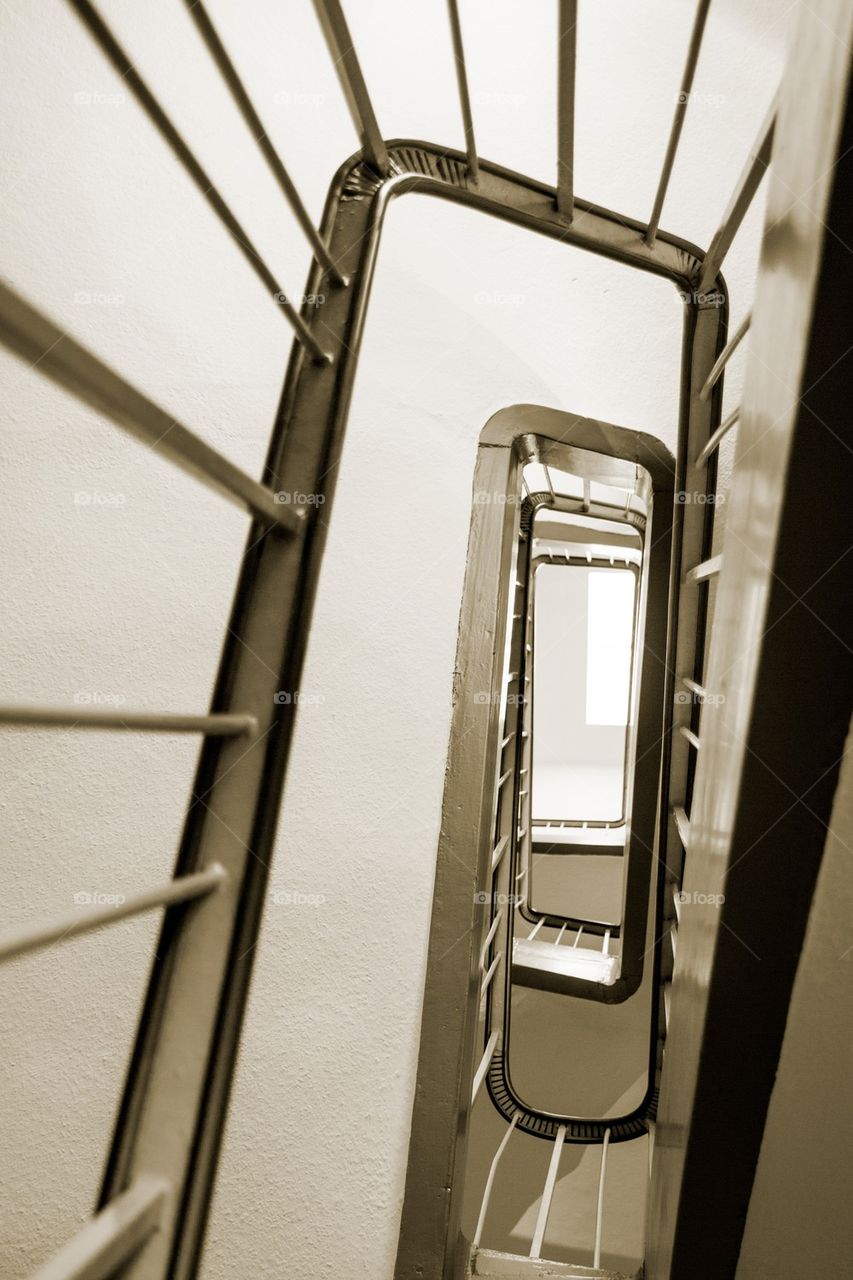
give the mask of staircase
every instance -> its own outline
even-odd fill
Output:
[[[95,1212],[42,1272],[52,1278],[125,1276],[129,1280],[192,1280],[197,1274],[253,964],[325,537],[317,507],[332,500],[384,214],[392,199],[410,191],[442,199],[673,283],[685,306],[684,364],[676,470],[657,509],[674,552],[654,541],[669,605],[649,615],[663,630],[641,684],[669,701],[640,752],[629,838],[640,909],[625,912],[617,961],[604,950],[578,953],[605,973],[594,983],[567,970],[566,927],[596,923],[532,914],[535,927],[560,930],[555,946],[529,935],[517,943],[505,905],[529,897],[532,853],[570,840],[534,822],[530,807],[530,726],[521,713],[527,696],[525,538],[501,525],[500,508],[482,508],[472,528],[489,554],[476,610],[462,615],[461,640],[486,644],[480,667],[459,662],[459,697],[448,777],[463,798],[445,805],[397,1276],[628,1280],[708,1275],[707,1239],[693,1221],[713,1196],[715,1275],[733,1275],[769,1097],[822,847],[802,836],[752,762],[781,741],[797,765],[818,740],[834,764],[791,795],[810,795],[823,822],[850,714],[835,685],[817,696],[803,677],[795,731],[780,704],[777,675],[793,658],[831,676],[836,658],[825,636],[780,594],[785,551],[807,549],[829,575],[850,535],[839,514],[849,508],[849,456],[831,454],[827,433],[804,446],[799,407],[846,352],[817,377],[815,351],[835,326],[844,263],[820,274],[824,227],[845,226],[828,176],[848,153],[846,40],[852,20],[838,0],[810,0],[784,81],[706,253],[659,228],[709,5],[700,1],[654,209],[647,224],[583,201],[573,191],[575,0],[560,2],[558,167],[554,188],[481,159],[475,144],[459,15],[449,4],[467,151],[422,141],[386,141],[378,126],[339,0],[314,0],[362,147],[333,177],[320,227],[310,221],[202,4],[188,5],[201,38],[312,246],[312,264],[302,306],[295,307],[92,0],[67,0],[91,38],[242,254],[296,336],[262,478],[250,477],[11,288],[0,284],[0,342],[35,370],[244,512],[249,523],[235,598],[208,712],[88,711],[62,706],[0,708],[0,723],[18,728],[198,735],[202,745],[172,877],[106,904],[14,926],[0,936],[0,962],[39,951],[136,915],[162,910],[162,922]],[[465,1262],[459,1203],[471,1110],[481,1087],[512,1128],[551,1143],[550,1199],[564,1141],[601,1146],[603,1183],[607,1144],[646,1136],[661,1083],[661,1140],[655,1152],[646,1266],[634,1275],[474,1247]],[[513,1096],[506,1068],[506,1005],[514,968],[526,982],[609,1003],[637,993],[645,961],[659,983],[649,1095],[637,1111],[616,1121],[536,1113]],[[775,131],[781,161],[753,335],[773,384],[755,366],[742,409],[721,416],[723,369],[751,326],[748,316],[730,339],[722,263],[769,164]],[[519,429],[506,454],[520,442],[592,453],[583,432],[599,433],[598,454],[630,459],[658,442],[631,432],[631,453],[613,452],[622,427],[565,414],[567,430]],[[722,556],[714,545],[717,452],[739,422],[750,463],[735,478],[727,529],[741,535]],[[783,897],[769,901],[750,820],[799,853]],[[744,932],[771,916],[748,994],[758,1062],[742,1058]],[[658,907],[662,938],[648,949],[644,930],[659,803],[664,847]],[[773,609],[780,625],[790,611],[799,630],[761,629]],[[491,668],[509,617],[508,662]],[[852,640],[842,608],[829,631]],[[572,501],[596,509],[589,481]],[[838,407],[816,398],[822,413],[840,427]],[[532,424],[551,410],[522,405]],[[316,499],[307,510],[291,505],[291,494]],[[707,979],[689,990],[679,970]],[[723,623],[712,629],[719,583]],[[667,646],[666,611],[676,632]]]

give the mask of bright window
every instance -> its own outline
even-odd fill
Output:
[[[589,725],[625,726],[628,719],[634,603],[634,575],[630,572],[612,569],[589,572],[588,577],[587,645],[586,720]]]

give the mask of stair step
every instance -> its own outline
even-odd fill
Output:
[[[626,829],[624,825],[613,828],[597,828],[540,824],[532,827],[532,839],[535,852],[540,852],[556,855],[566,854],[575,856],[589,854],[620,856],[624,854],[626,841]]]
[[[544,989],[559,990],[558,978],[583,978],[610,986],[614,984],[619,975],[619,956],[603,953],[600,948],[588,948],[580,946],[556,945],[552,942],[516,938],[513,943],[512,958],[512,980],[522,986],[543,987],[543,975],[553,975],[553,981]]]
[[[641,1280],[642,1270],[629,1274],[574,1264],[526,1257],[492,1250],[479,1249],[472,1256],[469,1276],[491,1278],[495,1280]]]

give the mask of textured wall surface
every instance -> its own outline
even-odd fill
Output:
[[[636,426],[673,442],[681,309],[671,287],[414,195],[392,209],[379,265],[303,687],[318,696],[301,713],[271,887],[313,899],[295,906],[269,901],[204,1267],[206,1280],[240,1276],[315,1278],[329,1255],[346,1256],[351,1276],[390,1277],[404,1173],[455,642],[477,435],[492,412],[515,401],[537,401]],[[3,114],[2,270],[14,286],[233,460],[257,474],[279,393],[289,340],[285,323],[62,0],[9,0],[0,8]],[[202,711],[209,694],[245,533],[245,518],[4,354],[2,415],[4,628],[0,688],[3,699]],[[148,918],[23,961],[0,974],[4,1053],[0,1073],[0,1274],[22,1278],[86,1218],[95,1195],[157,925]],[[196,754],[191,740],[5,731],[0,738],[4,832],[2,915],[12,922],[70,908],[77,893],[123,893],[169,873]],[[617,0],[582,9],[577,191],[634,217],[648,216],[692,15],[680,0],[637,6]],[[307,267],[306,248],[179,3],[102,0],[101,8],[291,293],[298,296]],[[716,5],[663,224],[707,244],[775,84],[785,17],[767,0]],[[308,1],[210,0],[210,9],[315,217],[333,171],[356,143]],[[463,9],[482,154],[551,181],[554,150],[554,7],[474,0]],[[462,142],[443,7],[354,0],[347,7],[385,134]],[[748,306],[761,212],[759,200],[736,243],[728,270],[735,323]],[[736,404],[738,364],[725,397]]]

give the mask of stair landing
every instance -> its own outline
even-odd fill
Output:
[[[642,1270],[630,1274],[569,1263],[530,1258],[491,1250],[479,1249],[472,1255],[469,1276],[486,1278],[486,1280],[642,1280]]]

